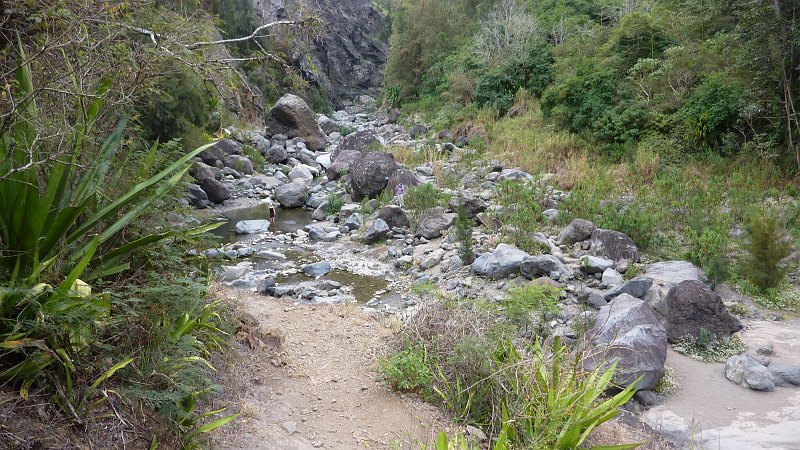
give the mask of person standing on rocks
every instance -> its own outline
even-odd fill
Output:
[[[275,205],[270,204],[268,208],[268,213],[270,224],[274,229],[276,217],[276,210],[274,206]]]
[[[398,198],[399,204],[400,207],[404,207],[403,200],[403,195],[406,190],[406,186],[404,184],[400,183],[396,185],[395,190],[395,194]]]

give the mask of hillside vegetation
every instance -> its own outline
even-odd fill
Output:
[[[735,264],[749,229],[764,229],[758,222],[766,213],[781,218],[772,229],[771,239],[781,241],[781,230],[788,229],[797,237],[796,175],[800,169],[800,131],[796,110],[800,54],[800,27],[796,20],[798,4],[784,1],[707,1],[700,3],[675,0],[647,1],[586,0],[398,1],[393,9],[393,32],[382,100],[387,107],[399,107],[409,116],[433,124],[436,130],[449,129],[456,140],[486,151],[486,156],[516,165],[532,173],[554,173],[556,186],[572,192],[557,216],[560,224],[579,216],[595,221],[600,226],[624,232],[656,258],[687,258],[703,266],[712,278],[720,281],[730,277],[751,287],[750,264]],[[754,281],[763,291],[779,284]]]

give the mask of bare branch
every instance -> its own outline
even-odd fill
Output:
[[[188,49],[192,50],[202,46],[206,46],[224,44],[248,41],[260,37],[259,33],[264,30],[280,25],[299,25],[303,23],[301,22],[293,20],[281,20],[279,21],[271,22],[258,27],[249,35],[244,37],[227,39],[212,41],[202,41],[187,45],[183,45]]]

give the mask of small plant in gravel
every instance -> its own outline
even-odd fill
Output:
[[[516,181],[502,181],[496,186],[497,201],[502,207],[496,215],[502,226],[501,232],[505,238],[519,248],[530,253],[542,253],[544,249],[541,243],[531,237],[533,233],[540,231],[543,225],[543,219],[541,213],[540,199],[545,195],[533,184]]]
[[[661,395],[667,396],[671,395],[677,391],[679,386],[676,374],[674,369],[670,367],[665,367],[665,371],[664,375],[660,381],[656,384],[653,390],[657,393]]]
[[[336,193],[332,193],[328,198],[327,202],[327,206],[326,210],[328,215],[333,215],[338,213],[341,209],[344,204],[344,201],[342,197]]]
[[[682,353],[694,359],[706,362],[723,362],[731,356],[740,354],[746,350],[746,346],[739,336],[734,334],[730,338],[713,341],[702,339],[700,336],[694,337],[687,336],[677,341],[676,346],[682,348]]]
[[[387,381],[392,388],[400,391],[409,392],[420,392],[429,386],[433,378],[433,373],[430,366],[425,348],[420,344],[414,345],[406,345],[404,349],[380,360],[378,369],[380,373],[384,375]]]
[[[347,126],[345,125],[340,125],[339,128],[339,132],[342,136],[346,136],[350,134],[351,134],[357,130],[356,128]]]
[[[435,283],[429,280],[424,280],[426,281],[416,282],[411,285],[410,292],[414,295],[422,297],[433,296],[439,292],[438,288]]]
[[[468,216],[463,202],[463,198],[460,197],[457,209],[457,218],[455,224],[456,241],[459,243],[459,255],[465,265],[467,264],[471,264],[474,259],[474,239],[472,235],[472,231],[475,221]]]

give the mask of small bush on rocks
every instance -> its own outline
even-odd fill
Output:
[[[426,183],[408,188],[404,196],[404,202],[413,231],[415,230],[422,218],[429,214],[430,210],[439,206],[443,207],[447,205],[450,199],[449,195],[440,190],[433,183]]]
[[[379,364],[379,372],[383,374],[392,388],[402,391],[417,392],[421,392],[429,386],[433,378],[433,374],[431,371],[427,353],[423,345],[410,345],[404,349],[381,360]]]
[[[694,359],[706,362],[722,362],[731,356],[737,355],[743,352],[747,349],[745,344],[738,335],[732,335],[730,338],[713,341],[701,338],[701,336],[695,337],[688,336],[681,339],[677,342],[676,347],[682,349],[682,353]]]
[[[249,145],[245,144],[242,148],[243,154],[250,159],[253,164],[254,168],[258,171],[262,170],[267,163],[266,159],[264,157],[258,150],[253,147]]]
[[[344,204],[344,200],[337,193],[333,193],[328,197],[327,204],[327,211],[328,215],[333,215],[339,213],[339,212]]]
[[[744,263],[747,271],[747,279],[761,290],[764,291],[778,287],[784,279],[785,271],[780,265],[781,260],[789,255],[789,249],[784,240],[784,234],[774,213],[773,214],[759,215],[752,220],[749,231],[748,242],[746,247],[747,253]]]

